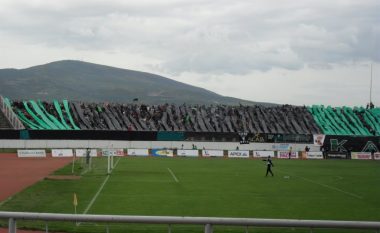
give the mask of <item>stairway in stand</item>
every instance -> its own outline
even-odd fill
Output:
[[[0,129],[12,129],[12,126],[11,125],[1,110],[0,111]]]

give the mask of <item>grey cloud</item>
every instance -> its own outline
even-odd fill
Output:
[[[43,1],[39,4],[34,2],[8,1],[0,6],[0,32],[22,40],[26,43],[37,43],[52,47],[69,47],[75,49],[110,51],[115,50],[136,53],[160,61],[154,66],[169,73],[181,73],[186,72],[224,74],[246,74],[256,70],[267,71],[277,67],[291,70],[300,69],[306,65],[316,68],[328,68],[333,64],[342,64],[352,61],[380,60],[379,45],[380,5],[379,1],[346,1],[342,2],[320,1],[235,1],[151,1],[143,0],[138,2],[102,1]]]

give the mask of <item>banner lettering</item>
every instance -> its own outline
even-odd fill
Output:
[[[198,150],[177,150],[177,156],[192,157],[198,157]]]
[[[289,151],[278,151],[277,156],[278,158],[285,159],[289,159]],[[291,159],[298,159],[298,152],[294,151],[292,151],[290,152],[291,156]]]
[[[52,157],[73,157],[73,150],[71,149],[52,149]]]
[[[258,158],[267,158],[268,156],[273,157],[274,157],[274,151],[253,151],[253,157]]]
[[[147,149],[127,149],[127,155],[130,156],[148,156],[149,154],[149,150]]]
[[[17,150],[17,153],[18,157],[25,157],[23,158],[30,157],[46,157],[46,151],[44,150]]]
[[[202,150],[202,157],[222,157],[224,156],[223,151],[224,150]]]
[[[321,152],[306,152],[306,158],[309,159],[323,159],[323,153]]]
[[[122,149],[102,149],[102,156],[124,156],[124,150]]]
[[[351,155],[351,159],[369,160],[372,159],[372,156],[370,152],[352,152]]]
[[[233,150],[235,151],[228,151],[228,157],[231,158],[249,158],[249,151],[247,151],[241,150],[243,151],[237,150]]]
[[[86,157],[87,155],[87,149],[75,149],[75,153],[76,157]],[[90,157],[96,157],[97,155],[97,150],[95,149],[91,149],[89,151],[90,153]]]

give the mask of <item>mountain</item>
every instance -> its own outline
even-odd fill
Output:
[[[237,105],[240,103],[245,105],[262,104],[230,97],[222,96],[208,90],[179,82],[154,74],[124,69],[73,60],[64,60],[23,69],[0,69],[0,94],[11,99],[16,99],[20,100],[29,99],[39,99],[43,100],[64,99],[88,102],[116,102],[125,103],[137,98],[142,102],[147,104],[172,103],[180,104],[184,103],[193,104],[220,104]]]

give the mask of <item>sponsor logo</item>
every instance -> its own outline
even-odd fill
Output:
[[[240,144],[249,144],[249,140],[247,138],[248,133],[246,132],[241,132],[239,133],[240,139]]]
[[[259,157],[264,158],[269,156],[274,157],[274,152],[272,151],[254,151],[253,154],[254,157]]]
[[[331,153],[327,154],[328,159],[329,158],[333,158],[346,159],[347,157],[347,155],[345,154],[338,154],[332,153],[330,154]]]
[[[128,149],[127,152],[128,155],[131,156],[148,156],[149,154],[149,153],[148,149]]]
[[[372,157],[371,153],[366,152],[368,153],[363,152],[365,153],[362,152],[358,153],[353,152],[351,155],[351,158],[354,159],[361,159],[365,160],[372,159]]]
[[[306,154],[306,158],[309,159],[323,159],[323,155],[322,152],[309,152],[307,153]]]
[[[223,151],[221,150],[202,150],[202,156],[207,157],[223,157]]]
[[[102,155],[105,156],[123,156],[124,154],[124,153],[123,149],[104,149],[106,150],[102,150]]]
[[[152,155],[155,156],[164,156],[173,157],[173,150],[167,150],[153,149],[152,151]]]
[[[232,157],[239,158],[248,158],[249,156],[249,151],[229,151],[228,156],[234,158]]]
[[[18,157],[46,157],[46,153],[45,150],[17,150]]]
[[[345,147],[344,148],[344,144],[349,140],[345,140],[345,139],[339,142],[339,140],[337,139],[330,139],[331,151],[336,152],[345,152],[347,151]]]
[[[313,139],[315,147],[316,146],[323,146],[325,138],[325,135],[320,134],[318,135],[313,135]]]

